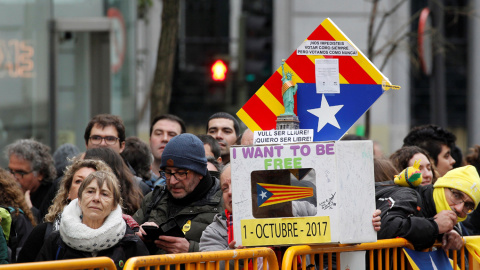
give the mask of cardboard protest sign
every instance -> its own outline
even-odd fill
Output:
[[[337,141],[385,91],[391,88],[397,89],[362,53],[341,31],[330,19],[326,19],[296,50],[236,114],[254,133],[254,146],[231,148],[230,159],[232,170],[232,185],[234,237],[238,245],[257,246],[329,243],[356,243],[376,241],[376,234],[370,221],[375,207],[373,160],[373,147],[371,141]],[[291,96],[296,93],[294,103]],[[346,263],[356,261],[349,258]]]
[[[375,207],[373,164],[373,146],[371,141],[339,141],[296,144],[231,147],[232,187],[234,237],[238,245],[249,246],[258,246],[327,243],[356,243],[376,241],[376,234],[371,223],[371,217]]]
[[[391,85],[390,81],[368,60],[358,48],[328,17],[310,35],[286,60],[284,67],[285,71],[293,74],[293,82],[299,86],[295,98],[295,112],[299,119],[301,129],[314,129],[313,141],[320,141],[339,140],[356,121],[362,116],[385,91],[391,88],[397,89],[400,87]],[[280,66],[274,73],[246,103],[237,113],[238,117],[253,131],[275,129],[277,116],[284,113],[282,93],[282,71]]]

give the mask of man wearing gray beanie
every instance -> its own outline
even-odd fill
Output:
[[[180,253],[198,251],[200,238],[204,229],[212,222],[215,215],[223,211],[223,200],[219,180],[208,173],[204,147],[200,139],[193,134],[183,133],[171,139],[164,148],[160,169],[166,174],[166,186],[158,186],[144,198],[140,209],[132,216],[141,226],[137,234],[146,242],[151,254]],[[177,231],[182,231],[181,235],[170,233],[176,229],[166,230],[165,234],[151,239],[143,226],[153,226],[165,229],[176,223]]]

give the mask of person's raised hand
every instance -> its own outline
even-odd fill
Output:
[[[31,201],[30,194],[30,190],[27,190],[24,195],[25,199],[25,201],[29,209],[30,209],[34,206],[33,205]]]
[[[457,223],[457,217],[455,213],[451,210],[442,210],[442,211],[434,216],[434,220],[437,224],[438,226],[439,234],[442,234],[448,232],[452,230],[454,225]]]

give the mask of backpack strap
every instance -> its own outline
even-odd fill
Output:
[[[11,250],[11,257],[13,261],[16,261],[19,252],[21,248],[19,245],[20,240],[18,235],[19,231],[16,229],[22,229],[20,228],[16,228],[20,225],[18,225],[18,218],[27,219],[22,209],[9,206],[7,207],[2,207],[9,211],[11,216],[11,223],[10,234],[9,239],[7,244]]]
[[[55,258],[55,260],[58,260],[60,252],[61,252],[62,247],[59,243],[57,250]]]
[[[17,209],[13,208],[15,207],[8,206],[7,208],[11,214],[12,213],[15,212]],[[22,209],[18,208],[18,211],[22,214],[25,214]]]
[[[152,194],[152,199],[147,207],[144,217],[144,222],[148,221],[150,214],[153,209],[160,201],[164,195],[165,193],[166,187],[165,185],[163,186],[156,186]]]

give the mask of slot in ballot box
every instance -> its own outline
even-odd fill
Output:
[[[373,163],[373,141],[364,141],[346,141],[316,142],[301,144],[269,145],[257,145],[241,147],[232,147],[231,152],[232,207],[233,215],[234,237],[238,245],[249,246],[262,246],[327,243],[352,243],[373,242],[377,240],[371,221],[375,206],[374,174]]]

